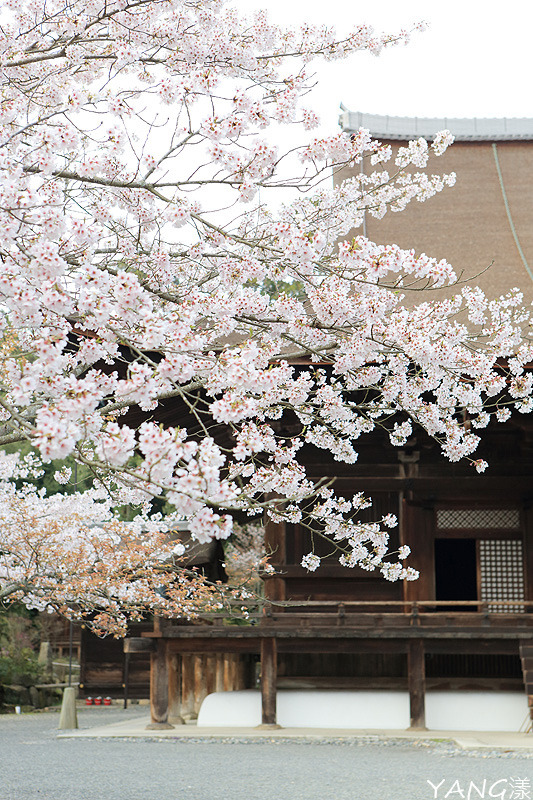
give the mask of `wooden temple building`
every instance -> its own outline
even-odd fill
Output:
[[[469,464],[444,462],[437,445],[424,432],[415,432],[403,448],[392,447],[386,435],[378,433],[360,439],[358,463],[344,466],[311,446],[302,452],[312,478],[335,478],[335,492],[348,497],[361,490],[373,499],[373,507],[363,512],[369,521],[393,512],[399,519],[395,543],[412,547],[408,563],[420,571],[419,581],[389,583],[376,573],[341,567],[324,544],[323,565],[314,573],[300,566],[302,556],[312,550],[306,531],[298,525],[268,523],[265,541],[277,574],[265,579],[265,594],[273,603],[242,625],[229,624],[227,619],[208,618],[191,623],[156,619],[153,629],[125,640],[125,653],[150,655],[152,725],[166,727],[192,714],[206,692],[261,687],[263,725],[276,725],[276,688],[408,689],[412,728],[425,728],[425,688],[524,690],[533,705],[533,416],[515,413],[504,425],[491,425],[484,431],[477,455],[491,464],[485,475],[478,475]],[[533,120],[425,120],[373,116],[344,111],[340,122],[347,135],[361,126],[395,147],[417,136],[431,138],[438,129],[449,128],[457,142],[435,165],[434,171],[458,173],[457,184],[424,204],[413,203],[400,215],[388,214],[380,221],[367,217],[364,235],[380,243],[394,242],[450,261],[459,272],[494,296],[520,285],[529,303],[533,290]],[[335,179],[350,177],[347,170]]]

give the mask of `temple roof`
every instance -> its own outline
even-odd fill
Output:
[[[457,141],[522,141],[533,140],[533,118],[462,118],[412,117],[377,115],[348,110],[341,105],[342,112],[339,118],[339,123],[342,129],[347,132],[357,131],[360,127],[369,129],[373,137],[402,141],[420,137],[432,139],[438,130],[449,129]]]

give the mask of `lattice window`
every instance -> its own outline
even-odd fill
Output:
[[[437,527],[441,529],[503,529],[520,530],[520,515],[518,509],[501,509],[437,509]]]
[[[522,540],[479,540],[480,582],[480,600],[524,600],[524,573]],[[523,613],[524,608],[495,603],[490,603],[488,608],[489,612]]]

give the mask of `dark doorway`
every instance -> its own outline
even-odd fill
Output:
[[[435,539],[435,548],[436,600],[477,600],[477,572],[476,539],[458,539]],[[438,610],[461,611],[476,611],[476,607],[468,606],[451,607]]]

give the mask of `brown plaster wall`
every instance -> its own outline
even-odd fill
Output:
[[[436,174],[456,172],[457,180],[455,187],[446,187],[443,192],[423,203],[413,202],[401,213],[388,212],[381,221],[367,214],[366,231],[368,238],[380,244],[395,243],[406,249],[414,248],[417,254],[424,252],[439,259],[444,258],[471,284],[478,284],[491,296],[503,294],[515,286],[521,288],[529,303],[533,298],[533,282],[522,262],[511,231],[503,200],[491,142],[457,142],[442,157],[431,159],[429,171]],[[505,188],[515,227],[528,264],[533,273],[533,142],[498,142],[497,149]],[[344,169],[335,176],[335,183],[360,171],[358,166],[355,170]],[[398,142],[390,142],[395,150]],[[361,229],[353,233],[362,234]]]

